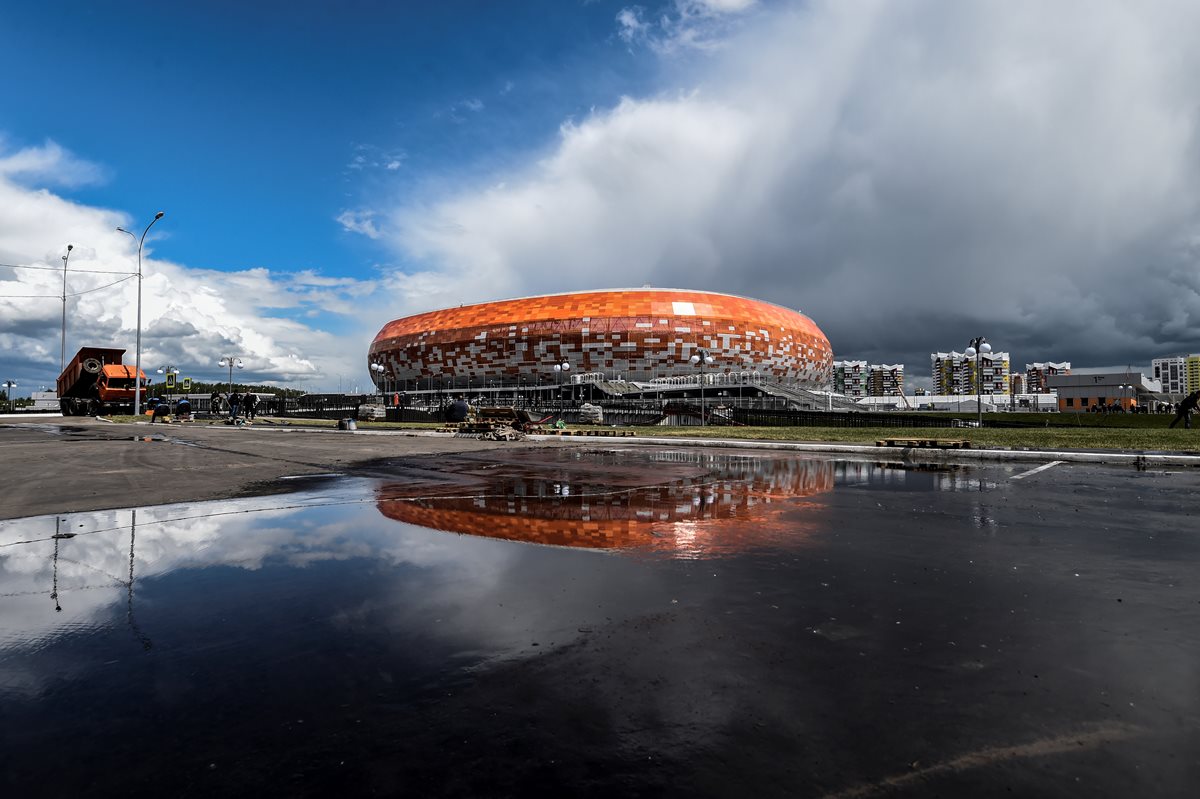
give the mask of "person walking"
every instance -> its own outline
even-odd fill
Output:
[[[252,393],[245,394],[244,402],[245,414],[247,419],[252,421],[255,419],[258,403],[258,398],[256,394]]]
[[[1190,418],[1191,414],[1200,404],[1200,391],[1196,391],[1186,397],[1178,406],[1176,414],[1169,427],[1174,428],[1177,423],[1182,419],[1185,429],[1190,429]]]
[[[241,402],[241,395],[236,392],[232,392],[228,399],[230,408],[229,419],[232,420],[236,420],[239,414]]]

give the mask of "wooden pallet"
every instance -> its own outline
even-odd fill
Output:
[[[889,438],[876,441],[876,446],[884,447],[924,448],[947,449],[966,449],[972,445],[966,440],[951,440],[916,438]]]

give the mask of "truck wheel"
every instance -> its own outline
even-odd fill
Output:
[[[87,358],[81,364],[84,371],[93,374],[97,374],[100,372],[102,364],[97,358]]]
[[[101,406],[98,400],[92,399],[87,404],[86,415],[95,417],[100,415]]]

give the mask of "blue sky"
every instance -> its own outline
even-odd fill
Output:
[[[0,83],[3,128],[12,145],[36,145],[48,138],[105,168],[108,180],[69,192],[78,201],[148,215],[161,208],[169,210],[161,253],[218,269],[265,266],[276,269],[314,268],[355,275],[390,255],[358,237],[345,235],[335,220],[341,211],[378,195],[395,196],[468,172],[493,169],[552,139],[560,122],[646,88],[653,79],[654,59],[644,51],[632,51],[617,38],[614,17],[620,5],[608,2],[394,3],[20,3],[7,5],[0,28],[0,70],[24,79]]]
[[[645,285],[722,291],[770,300],[808,313],[827,334],[837,357],[906,364],[914,386],[927,378],[930,352],[960,349],[983,334],[1014,363],[1069,360],[1076,368],[1146,364],[1153,356],[1200,351],[1200,117],[1198,96],[1200,3],[1166,0],[1138,9],[1116,0],[977,0],[973,2],[854,0],[559,0],[552,2],[339,3],[8,3],[0,14],[0,308],[0,377],[45,385],[59,371],[61,256],[72,243],[67,342],[133,346],[137,286],[99,273],[135,269],[136,252],[115,226],[143,227],[159,209],[167,213],[147,241],[143,339],[147,362],[182,364],[196,377],[216,377],[219,356],[237,351],[255,378],[319,389],[367,381],[366,348],[388,319],[445,306],[552,292]]]

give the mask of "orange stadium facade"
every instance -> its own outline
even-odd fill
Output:
[[[767,302],[720,293],[670,289],[629,289],[557,294],[461,306],[401,318],[385,324],[371,344],[368,361],[383,368],[371,372],[379,387],[411,381],[416,389],[424,379],[444,378],[507,382],[523,379],[535,382],[555,377],[555,367],[567,364],[571,374],[601,373],[636,382],[696,372],[689,359],[703,349],[712,357],[710,373],[755,374],[766,379],[803,385],[822,385],[830,379],[833,355],[827,338],[814,322],[802,313]]]

